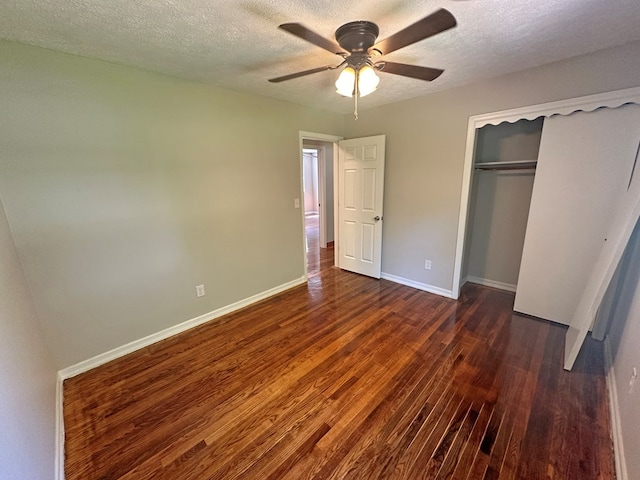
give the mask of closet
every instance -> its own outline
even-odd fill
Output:
[[[515,292],[520,266],[544,118],[533,120],[524,119],[513,123],[504,122],[498,125],[487,125],[476,130],[473,179],[471,187],[470,206],[463,273],[463,283],[468,281]]]
[[[640,153],[640,88],[628,89],[471,117],[469,121],[453,285],[452,291],[456,297],[464,281],[474,281],[516,291],[514,311],[567,325],[564,368],[571,369],[581,345],[593,321],[640,214],[640,172],[636,171]],[[535,175],[502,170],[511,164],[518,168],[532,166],[535,159]],[[536,158],[523,158],[533,153],[538,146]],[[521,254],[519,266],[516,251],[519,245]],[[528,211],[524,199],[530,193]]]

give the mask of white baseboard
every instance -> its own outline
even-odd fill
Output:
[[[606,375],[607,388],[609,392],[609,401],[611,421],[611,429],[614,451],[616,474],[617,480],[628,480],[621,427],[621,420],[620,416],[615,374],[612,355],[609,338],[604,339],[604,355]]]
[[[114,349],[58,371],[56,389],[56,433],[55,446],[56,450],[55,467],[55,480],[65,480],[64,469],[64,444],[65,440],[63,406],[64,393],[63,388],[64,380],[92,369],[152,344],[213,320],[267,298],[307,282],[307,278],[303,276],[299,278],[250,297],[176,325]]]
[[[55,480],[65,480],[64,465],[64,448],[65,434],[64,427],[63,404],[63,379],[59,371],[56,380],[56,393],[55,416]]]
[[[462,284],[468,282],[481,285],[499,289],[508,291],[512,292],[516,292],[517,285],[500,282],[482,278],[473,276],[468,276],[463,279]]]
[[[397,283],[407,286],[411,287],[431,293],[449,298],[453,298],[453,291],[444,289],[430,285],[389,274],[385,272],[381,273],[381,278]]]
[[[59,374],[63,380],[75,376],[152,344],[213,320],[289,289],[303,284],[307,282],[306,276],[294,280],[221,308],[217,309],[145,337],[131,342],[61,370]]]

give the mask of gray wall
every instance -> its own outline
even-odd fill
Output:
[[[473,175],[463,273],[463,277],[470,276],[476,279],[504,284],[511,287],[516,287],[518,277],[534,180],[535,170],[476,170]],[[476,163],[506,161],[537,160],[543,121],[540,117],[534,121],[523,120],[513,123],[502,123],[498,125],[488,125],[478,130],[476,140],[476,148],[474,159]]]
[[[342,132],[343,116],[70,55],[0,41],[0,146],[0,189],[19,254],[34,295],[34,301],[58,368],[66,367],[129,342],[302,277],[304,270],[302,215],[292,201],[300,196],[299,130],[338,134]],[[206,297],[195,298],[195,285],[205,284]]]
[[[472,206],[470,210],[466,248],[467,255],[466,268],[463,272],[463,277],[469,276],[486,281],[500,283],[507,287],[515,287],[518,279],[534,179],[533,172],[479,171],[474,175],[471,198]]]
[[[0,200],[0,478],[30,480],[52,479],[54,475],[54,435],[56,370],[41,331],[27,283],[20,265],[3,207]]]
[[[504,122],[498,125],[487,125],[477,130],[476,147],[474,158],[475,163],[505,161],[536,160],[538,156],[544,117],[533,120],[521,120],[514,123]]]
[[[362,112],[356,122],[351,115],[345,115],[345,137],[349,138],[379,134],[387,135],[385,178],[385,223],[383,233],[382,271],[387,273],[447,290],[452,288],[453,273],[468,116],[619,89],[640,85],[640,41],[626,45],[517,73]],[[424,270],[424,259],[432,259],[432,271]],[[384,76],[379,88],[383,89],[390,76]]]
[[[640,374],[640,318],[640,224],[637,224],[618,271],[619,279],[618,288],[608,291],[603,303],[608,303],[606,315],[612,317],[608,339],[613,361],[612,377],[618,396],[618,406],[622,439],[626,458],[626,466],[629,480],[640,478],[640,412],[638,408],[640,404],[640,378],[630,387],[632,368],[635,367]]]

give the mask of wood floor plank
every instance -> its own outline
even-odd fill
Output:
[[[67,479],[173,480],[228,479],[290,480],[357,479],[444,479],[458,480],[615,479],[602,346],[589,338],[571,373],[562,370],[564,327],[513,313],[512,293],[468,284],[457,302],[390,282],[344,272],[332,266],[333,249],[319,250],[310,226],[309,283],[143,349],[71,379],[64,383],[65,463]]]
[[[448,480],[466,480],[468,477],[480,448],[481,441],[484,436],[493,412],[493,408],[485,403],[481,407],[478,417],[472,428],[471,434],[468,439],[464,444],[462,453],[456,463],[455,468]]]
[[[436,474],[433,478],[437,479],[448,480],[452,477],[456,467],[460,461],[463,449],[468,441],[474,426],[478,420],[480,408],[476,405],[470,405],[466,411],[465,416],[450,445]]]

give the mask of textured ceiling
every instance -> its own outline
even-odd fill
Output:
[[[332,40],[335,29],[347,21],[368,20],[379,24],[382,39],[442,7],[452,11],[458,22],[458,27],[383,57],[391,61],[442,68],[446,73],[431,83],[382,73],[378,91],[360,100],[360,110],[430,93],[477,80],[524,69],[640,39],[640,0],[369,0],[135,0],[1,0],[0,5],[0,38],[11,40],[191,79],[211,84],[345,113],[352,110],[352,100],[336,95],[333,85],[338,72],[330,71],[277,84],[266,82],[269,78],[328,64],[339,64],[340,58],[278,29],[279,23],[299,22]]]

